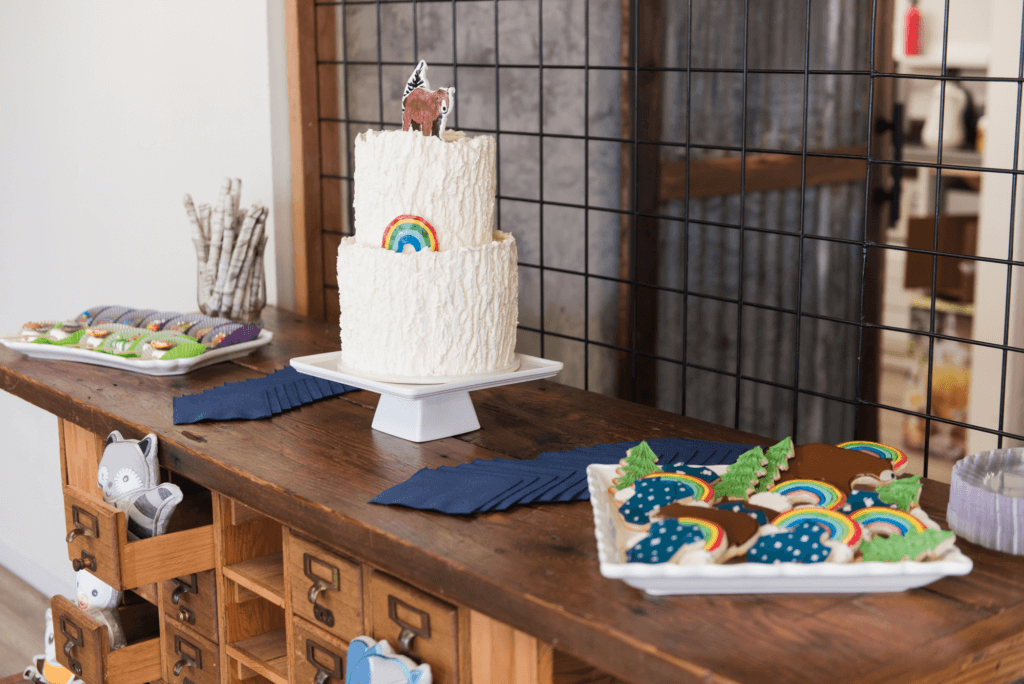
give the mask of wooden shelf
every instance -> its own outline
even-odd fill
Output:
[[[285,628],[281,628],[267,633],[249,638],[228,645],[226,649],[229,656],[245,667],[277,684],[288,684],[287,643]]]
[[[283,555],[278,553],[223,567],[224,576],[244,588],[262,597],[280,607],[284,608],[284,592]],[[247,597],[238,596],[239,603]]]

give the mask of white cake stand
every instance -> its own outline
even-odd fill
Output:
[[[406,384],[383,381],[340,369],[340,351],[326,353],[291,359],[290,363],[299,372],[379,393],[380,397],[372,425],[374,429],[414,442],[424,442],[465,433],[479,429],[480,425],[469,392],[477,390],[553,377],[559,373],[563,366],[562,362],[517,354],[518,368],[512,371],[447,380],[436,384]]]

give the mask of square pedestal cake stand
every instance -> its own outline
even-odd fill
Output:
[[[483,389],[553,377],[559,373],[563,366],[562,362],[518,354],[519,367],[513,371],[451,380],[435,384],[403,384],[378,380],[339,370],[341,350],[291,359],[291,364],[299,372],[379,393],[380,397],[372,425],[374,429],[414,442],[424,442],[465,433],[479,429],[480,425],[469,392]]]

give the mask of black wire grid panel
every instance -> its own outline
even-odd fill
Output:
[[[676,16],[685,19],[667,27],[685,48],[685,58],[641,66],[637,47],[645,42],[635,4],[623,13],[620,0],[354,0],[317,3],[317,35],[331,22],[337,35],[332,51],[318,51],[321,85],[326,78],[340,84],[334,109],[321,105],[321,126],[337,126],[342,153],[336,168],[321,170],[325,182],[339,182],[348,214],[336,230],[349,234],[352,224],[350,194],[353,137],[367,128],[401,127],[400,95],[406,79],[420,57],[427,56],[433,85],[454,85],[457,101],[449,127],[499,138],[498,225],[511,206],[536,207],[536,249],[521,252],[520,278],[536,278],[540,305],[535,318],[519,330],[536,335],[541,356],[549,340],[582,344],[582,387],[591,388],[591,352],[627,353],[634,369],[639,358],[679,368],[682,386],[676,409],[688,414],[686,383],[692,373],[712,374],[734,385],[733,427],[749,429],[740,400],[744,387],[759,386],[791,394],[786,426],[797,436],[806,417],[802,397],[843,404],[854,412],[883,409],[924,420],[925,475],[932,422],[994,435],[1001,448],[1005,439],[1024,440],[1006,427],[1007,357],[1024,349],[1010,344],[1013,269],[1024,265],[1014,258],[1014,224],[1024,64],[1024,48],[1016,77],[968,76],[947,68],[949,0],[944,5],[941,67],[933,74],[896,73],[878,68],[875,49],[892,5],[881,0],[860,0],[864,36],[855,46],[854,68],[818,68],[812,18],[822,5],[811,0],[778,1],[805,19],[788,28],[789,59],[761,61],[750,46],[769,28],[750,24],[754,2],[730,0],[740,61],[725,65],[694,54],[695,30],[705,35],[725,28],[693,22],[710,0],[680,2]],[[948,83],[1004,84],[1017,90],[1013,162],[1009,169],[945,163],[941,141]],[[967,255],[939,250],[940,187],[943,173],[967,171],[1011,178],[1009,240],[1005,255]],[[937,330],[935,290],[939,259],[947,257],[1006,268],[1005,315],[1001,342],[960,337]],[[946,340],[963,343],[1001,355],[1000,413],[995,427],[970,424],[933,412],[932,385],[936,343]],[[907,161],[883,156],[875,148],[874,101],[887,82],[932,81],[940,85],[939,146],[935,161]],[[895,167],[936,174],[933,249],[887,244],[884,239],[869,239],[874,202],[872,181]],[[921,331],[866,319],[864,302],[877,285],[868,281],[868,253],[879,249],[891,259],[914,253],[932,256],[932,288],[928,330]],[[916,335],[928,340],[927,406],[923,412],[883,403],[861,385],[866,331]],[[864,163],[857,230],[844,235],[813,229],[809,212],[808,162],[831,159]],[[801,382],[801,347],[818,343],[800,334],[806,321],[856,328],[854,395],[824,391]],[[865,153],[821,150],[809,133],[809,119],[825,101],[815,85],[825,78],[859,83]],[[755,217],[747,187],[749,157],[768,153],[800,160],[796,220],[774,226]],[[857,253],[858,280],[848,294],[857,304],[853,316],[807,306],[806,262],[817,244]],[[756,235],[796,241],[795,298],[773,303],[751,295],[757,284],[745,276],[751,255],[744,239]],[[735,352],[728,368],[694,359],[686,339],[691,327],[687,309],[702,301],[735,308]],[[744,349],[758,346],[757,338],[745,331],[744,316],[751,311],[791,318],[789,380],[753,374],[744,369]],[[680,355],[636,348],[636,293],[642,288],[682,298],[682,320],[670,322],[683,338]],[[758,145],[748,134],[757,99],[767,93],[752,84],[783,78],[794,91],[799,134],[786,145]],[[739,158],[739,191],[731,217],[693,211],[691,160]],[[730,261],[740,275],[735,293],[722,293],[693,287],[687,275],[695,266],[691,229],[735,235]],[[637,273],[637,222],[654,218],[669,230],[683,233],[682,280],[674,284]],[[645,175],[636,171],[638,155],[653,145],[664,159],[685,159],[685,194],[675,211],[642,209],[636,199]],[[649,73],[676,79],[683,97],[681,135],[644,138],[640,126],[640,82]],[[728,83],[740,90],[739,132],[727,140],[701,140],[693,131],[700,115],[691,99],[699,83]],[[627,286],[633,299],[630,344],[593,333],[591,287],[617,287]],[[582,147],[582,192],[574,201],[545,190],[545,149],[552,140]],[[581,331],[555,330],[545,318],[546,273],[582,279]],[[596,146],[628,146],[631,167],[618,183],[632,185],[625,204],[595,197],[591,178]],[[592,266],[591,247],[599,231],[624,219],[633,234],[629,275]],[[581,115],[576,131],[552,123],[551,112],[545,110],[545,80],[582,75]],[[582,268],[561,265],[544,244],[554,244],[561,225],[544,219],[548,209],[582,210]],[[502,182],[502,148],[511,141],[536,140],[529,164],[536,177],[536,191],[523,192],[521,183]],[[598,101],[620,103],[620,83],[629,88],[631,134],[594,124]],[[525,98],[519,88],[508,94],[508,73],[536,72],[536,92]],[[472,91],[485,71],[493,74],[493,93],[474,103]],[[508,99],[528,99],[535,111],[509,116]],[[552,19],[553,5],[578,18],[572,27]],[[565,60],[565,50],[549,47],[555,42],[573,42],[577,56]],[[624,35],[632,47],[622,52],[607,41]],[[515,17],[518,35],[511,42],[503,25]],[[466,42],[489,42],[487,50],[465,49]],[[533,26],[522,25],[525,12]]]

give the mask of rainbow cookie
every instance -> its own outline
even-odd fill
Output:
[[[924,523],[909,513],[900,510],[884,507],[870,507],[854,511],[849,517],[876,535],[885,536],[905,536],[909,531],[923,532],[926,528]]]
[[[828,545],[829,530],[819,522],[804,521],[782,531],[760,537],[746,553],[747,562],[772,564],[779,563],[816,563],[828,561],[833,548]]]
[[[891,460],[891,468],[897,475],[904,470],[909,460],[906,454],[902,451],[893,447],[874,442],[864,441],[850,441],[836,445],[840,448],[851,450],[869,452],[881,458]]]
[[[714,562],[721,557],[728,545],[727,535],[720,525],[696,518],[682,517],[653,523],[647,536],[626,551],[626,561],[653,564],[673,561],[684,564],[704,564]]]
[[[436,252],[440,250],[435,230],[431,224],[421,217],[412,215],[401,215],[394,219],[386,228],[383,234],[381,246],[387,250],[403,253],[406,246],[410,246],[418,252],[424,249]]]
[[[622,504],[619,511],[627,524],[641,526],[649,524],[649,514],[655,510],[675,502],[692,499],[700,501],[709,502],[713,500],[714,492],[708,484],[701,480],[687,475],[675,474],[655,473],[636,480],[634,484],[634,494]]]
[[[779,484],[771,488],[770,491],[787,497],[794,506],[805,504],[830,510],[835,510],[841,507],[846,499],[846,495],[833,485],[820,481],[819,480],[790,480]]]
[[[835,511],[819,508],[801,508],[784,512],[771,521],[771,525],[782,528],[790,528],[804,522],[815,522],[820,523],[828,529],[831,541],[840,542],[854,549],[860,543],[863,533],[860,524],[843,514]]]

